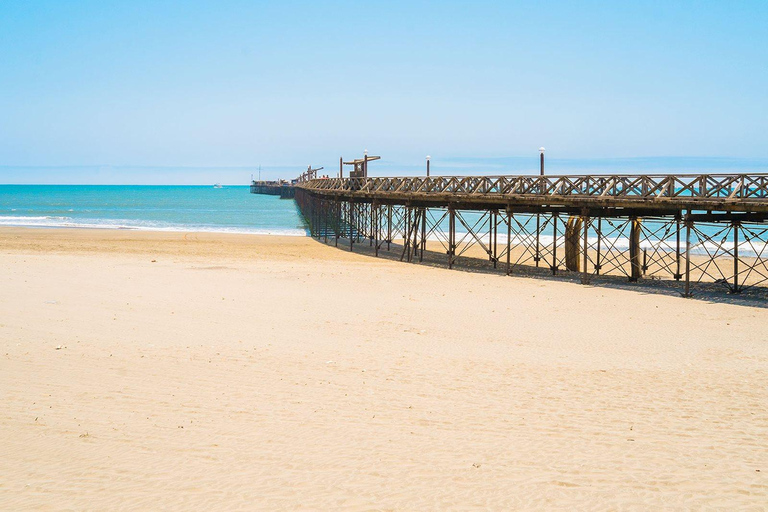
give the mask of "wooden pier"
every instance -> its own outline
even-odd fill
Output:
[[[278,196],[282,199],[293,199],[295,194],[295,184],[293,184],[284,180],[278,181],[252,181],[250,188],[250,192],[253,194],[274,195]]]
[[[448,269],[460,264],[471,253],[484,255],[489,265],[510,274],[525,266],[544,268],[553,275],[577,272],[583,284],[593,283],[602,276],[624,276],[630,281],[653,279],[679,280],[681,293],[688,297],[699,282],[735,293],[758,287],[768,291],[768,174],[506,176],[370,177],[365,176],[303,180],[295,186],[295,198],[313,237],[350,247],[365,242],[378,257],[380,250],[390,250],[396,242],[402,261],[421,261],[427,251],[442,254]]]
[[[254,194],[273,195],[278,195],[282,199],[293,199],[295,196],[295,188],[297,184],[307,182],[316,178],[318,171],[323,169],[323,167],[313,169],[310,165],[306,172],[302,173],[299,177],[290,181],[285,180],[267,181],[252,181],[250,188],[250,193]]]

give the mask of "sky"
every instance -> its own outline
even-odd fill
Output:
[[[339,157],[361,157],[364,149],[383,158],[371,171],[392,174],[420,173],[426,154],[432,155],[434,169],[449,172],[534,172],[538,166],[538,148],[543,145],[553,168],[568,171],[609,168],[702,168],[768,170],[768,1],[564,2],[442,2],[152,1],[7,0],[0,2],[0,183],[133,183],[246,182],[261,164],[264,177],[294,176],[311,164],[335,173]]]

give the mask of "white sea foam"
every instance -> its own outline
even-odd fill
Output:
[[[54,228],[114,229],[148,231],[177,232],[200,232],[267,235],[290,236],[306,236],[306,231],[302,229],[268,228],[257,228],[199,225],[171,224],[163,222],[120,219],[75,219],[70,217],[52,216],[0,216],[0,226]]]
[[[734,243],[729,241],[719,244],[715,242],[703,242],[696,240],[692,240],[690,252],[695,255],[717,255],[721,257],[728,257],[733,255]],[[676,242],[672,240],[643,240],[640,244],[641,249],[646,250],[650,256],[654,253],[676,253]],[[738,248],[740,257],[768,256],[768,244],[757,242],[750,243],[741,241]],[[625,237],[602,237],[601,242],[601,252],[614,251],[625,252],[629,250],[629,239]],[[512,245],[518,245],[535,246],[535,234],[527,237],[512,236],[510,241]],[[472,243],[476,240],[465,231],[456,230],[456,243]],[[446,243],[448,232],[433,233],[427,237],[429,241],[439,241]],[[541,247],[551,246],[555,237],[542,234],[539,238],[539,243]],[[506,234],[500,232],[497,236],[497,245],[500,252],[507,242]],[[597,237],[588,237],[589,250],[596,250],[598,240]],[[490,246],[490,240],[487,232],[481,239],[486,246]],[[564,243],[564,236],[560,234],[557,238],[558,247],[562,247]],[[685,253],[685,240],[681,240],[681,253]]]
[[[64,228],[109,229],[172,232],[201,232],[287,236],[307,236],[307,231],[303,229],[233,227],[190,224],[172,224],[159,221],[116,219],[77,219],[61,216],[0,216],[0,226]],[[690,254],[701,255],[708,255],[732,256],[734,245],[731,241],[721,243],[693,241]],[[659,241],[643,240],[640,247],[650,253],[675,253],[676,245],[674,240]],[[625,237],[602,237],[601,242],[601,251],[629,251],[629,239]],[[758,254],[768,255],[768,246],[763,243],[749,243],[742,241],[739,245],[739,254],[743,257],[754,257]],[[512,236],[511,244],[533,246],[535,242],[535,234],[527,237]],[[456,230],[457,242],[469,243],[475,240],[464,232]],[[447,241],[447,232],[434,233],[427,238],[431,241]],[[540,246],[550,246],[553,242],[553,236],[541,234],[539,240]],[[497,243],[500,249],[506,244],[506,233],[500,232],[497,237]],[[595,251],[597,244],[597,237],[589,237],[588,241],[591,249]],[[487,246],[490,241],[487,233],[481,238]],[[561,234],[558,238],[558,246],[562,246],[564,238]],[[681,252],[685,252],[685,241],[681,240]]]

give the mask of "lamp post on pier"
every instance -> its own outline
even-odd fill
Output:
[[[544,146],[539,148],[540,154],[540,175],[543,176],[544,174],[544,154],[545,150]]]
[[[366,148],[364,151],[363,174],[363,175],[366,179],[368,177],[367,170],[368,152]]]
[[[430,175],[430,158],[431,158],[428,154],[426,157],[426,176],[429,177]]]

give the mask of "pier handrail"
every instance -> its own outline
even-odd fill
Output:
[[[585,198],[642,199],[646,200],[679,198],[687,201],[699,199],[715,199],[725,201],[765,202],[768,197],[768,173],[730,174],[714,174],[568,175],[433,176],[429,177],[420,176],[316,179],[300,184],[305,189],[327,192],[350,192],[375,194],[384,193],[453,194],[463,196],[535,196]]]

